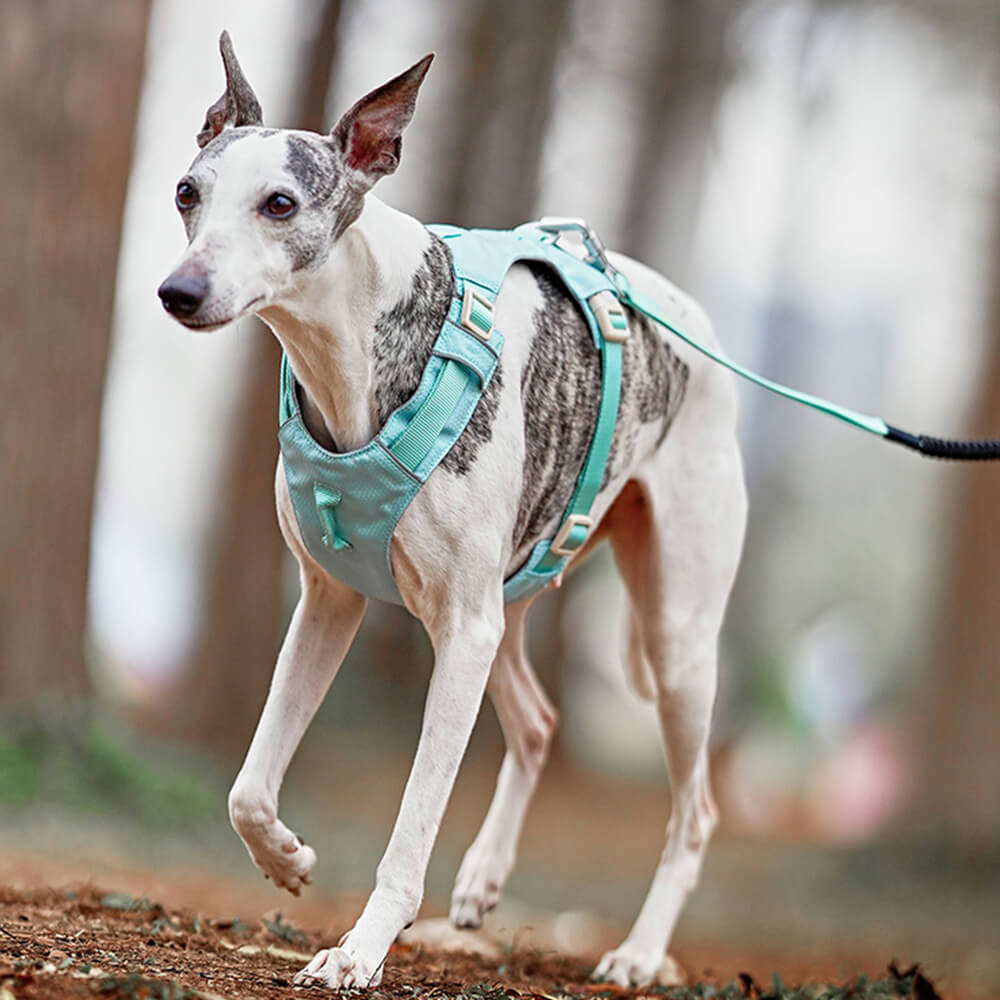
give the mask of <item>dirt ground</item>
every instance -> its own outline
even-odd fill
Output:
[[[337,941],[361,910],[392,823],[409,762],[357,756],[339,768],[335,794],[329,794],[329,760],[349,761],[329,752],[299,761],[305,781],[289,782],[282,809],[320,854],[313,885],[299,899],[278,891],[254,869],[225,816],[225,788],[211,797],[218,809],[183,827],[158,814],[139,823],[131,812],[91,812],[48,805],[6,812],[0,827],[0,1000],[91,998],[170,1000],[318,997],[331,994],[292,986],[293,975],[320,949]],[[714,840],[699,887],[689,900],[671,951],[687,975],[688,989],[642,991],[676,1000],[734,1000],[769,997],[785,1000],[867,1000],[906,996],[918,1000],[995,1000],[1000,973],[1000,868],[951,868],[936,854],[910,856],[891,847],[839,851],[777,837],[749,838],[723,833]],[[444,920],[455,872],[489,802],[496,764],[485,757],[463,771],[432,859],[421,919],[388,957],[383,982],[374,997],[500,999],[517,997],[578,998],[638,995],[587,981],[600,954],[621,941],[640,903],[660,850],[667,807],[661,789],[550,767],[524,832],[518,863],[507,892],[479,938],[480,956],[451,951]],[[894,959],[901,970],[919,961],[927,978],[893,977],[886,969]],[[838,991],[794,986],[839,983]],[[775,972],[789,988],[773,987]]]
[[[56,1000],[103,997],[113,1000],[239,1000],[253,997],[262,1000],[326,994],[320,987],[294,988],[292,977],[318,948],[330,943],[331,933],[294,927],[277,912],[254,919],[211,914],[85,885],[62,889],[0,889],[0,1000]],[[672,997],[851,997],[911,997],[922,1000],[946,997],[921,975],[883,972],[881,982],[868,987],[856,978],[835,993],[817,985],[801,991],[775,989],[761,971],[738,975],[734,984],[725,990],[716,972],[704,967],[705,956],[691,952],[678,956],[692,983],[713,984],[682,991],[659,989],[632,991],[588,982],[592,961],[524,947],[485,955],[461,954],[419,944],[397,944],[391,951],[377,997],[465,997],[471,1000],[500,1000],[504,998],[578,998],[653,995]],[[782,969],[784,982],[829,982],[821,969],[802,969],[796,961],[786,961]],[[947,997],[956,1000],[963,995],[949,992]]]

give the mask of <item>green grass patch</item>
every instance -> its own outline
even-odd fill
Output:
[[[216,816],[220,791],[204,775],[204,769],[183,761],[176,752],[139,737],[101,714],[87,709],[42,711],[0,719],[0,806],[18,808],[40,803],[64,805],[75,811],[103,814],[122,813],[159,826],[189,825]]]
[[[37,757],[27,748],[6,736],[0,736],[0,803],[15,806],[19,806],[31,801],[37,796],[40,785],[40,766]]]

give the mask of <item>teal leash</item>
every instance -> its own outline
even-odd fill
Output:
[[[918,452],[924,456],[951,460],[976,461],[1000,459],[1000,440],[947,440],[921,434],[913,434],[888,424],[883,419],[861,413],[819,397],[789,387],[760,375],[701,343],[670,323],[658,313],[656,303],[633,290],[628,279],[609,262],[604,245],[595,231],[583,219],[573,218],[544,217],[536,225],[555,241],[565,232],[578,234],[586,252],[585,261],[606,274],[617,286],[620,301],[671,332],[690,346],[741,377],[775,394],[829,415],[859,429]]]
[[[1000,440],[947,440],[921,434],[913,434],[888,424],[881,418],[867,415],[773,381],[745,367],[704,345],[668,322],[657,311],[656,306],[643,296],[633,291],[626,277],[616,270],[613,276],[624,303],[670,331],[690,346],[741,377],[775,394],[832,416],[852,426],[918,452],[923,455],[940,459],[974,461],[1000,459]]]

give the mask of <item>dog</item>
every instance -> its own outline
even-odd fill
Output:
[[[419,742],[392,834],[362,914],[336,946],[320,951],[295,979],[336,988],[377,986],[392,941],[418,916],[428,858],[485,692],[490,692],[507,746],[491,807],[457,874],[449,918],[458,928],[476,928],[496,902],[515,858],[518,836],[556,724],[556,713],[525,656],[525,619],[534,598],[504,605],[503,584],[561,521],[588,448],[601,396],[601,365],[581,309],[546,266],[520,263],[511,268],[495,304],[495,322],[505,338],[497,372],[461,435],[397,523],[391,542],[391,570],[404,604],[427,628],[435,657]],[[272,329],[286,352],[308,434],[331,453],[361,448],[416,390],[455,283],[447,245],[416,220],[378,201],[370,189],[399,166],[402,139],[432,55],[356,102],[328,135],[263,127],[260,107],[224,31],[220,42],[227,88],[207,113],[197,155],[175,192],[189,244],[178,265],[157,291],[166,309],[190,330],[210,331],[254,313]],[[718,636],[743,545],[747,500],[736,433],[737,405],[731,376],[651,321],[629,309],[618,417],[603,483],[591,511],[594,526],[570,568],[603,540],[609,540],[629,598],[625,666],[632,688],[657,704],[673,793],[665,847],[637,921],[621,945],[600,959],[594,978],[626,986],[674,979],[667,948],[684,900],[694,886],[717,817],[709,786],[707,744],[716,685]],[[275,483],[277,521],[300,570],[301,592],[250,749],[229,795],[229,816],[257,868],[296,896],[311,880],[317,854],[278,818],[279,789],[295,749],[344,659],[366,610],[366,598],[323,570],[303,542],[280,459]],[[609,259],[674,324],[711,346],[717,342],[704,311],[663,277],[622,255]]]

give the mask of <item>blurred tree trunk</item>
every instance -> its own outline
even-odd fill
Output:
[[[921,770],[917,781],[918,811],[926,826],[967,848],[996,848],[1000,831],[1000,636],[997,620],[1000,602],[1000,530],[996,514],[1000,508],[1000,466],[975,463],[953,469],[960,482],[951,528],[951,557],[945,567],[926,693],[912,728]],[[969,435],[982,438],[1000,438],[1000,203],[998,199],[992,263],[991,304],[981,392]]]
[[[245,386],[226,450],[228,469],[218,514],[217,533],[198,637],[157,721],[171,735],[210,748],[221,755],[235,757],[245,752],[266,697],[284,623],[282,592],[282,568],[285,550],[275,518],[273,482],[277,457],[278,376],[281,352],[277,341],[263,323],[255,320],[246,334],[256,340],[244,376]],[[322,130],[325,99],[336,58],[342,0],[324,0],[316,33],[302,68],[294,127]]]
[[[451,133],[441,137],[442,156],[437,199],[432,216],[462,226],[510,227],[531,218],[536,209],[541,154],[554,100],[554,71],[568,27],[572,0],[514,0],[502,4],[489,0],[476,0],[463,5],[463,62],[456,75],[449,101],[453,111]],[[542,637],[531,643],[539,675],[550,689],[558,666],[557,602],[562,601],[562,590],[540,602],[533,616],[536,625],[543,619],[551,628],[532,628],[532,635]],[[368,613],[396,635],[399,645],[394,660],[424,666],[429,652],[421,626],[403,611],[390,607],[375,607]],[[487,711],[487,726],[479,725],[469,753],[493,750],[501,738]],[[424,670],[410,670],[414,685],[423,680]]]
[[[477,0],[466,5],[466,56],[452,100],[456,111],[448,155],[442,159],[447,178],[442,185],[441,218],[462,226],[510,227],[526,220],[535,209],[540,158],[552,104],[554,68],[568,22],[571,0],[511,0],[503,4],[490,0]]]
[[[727,30],[738,9],[730,0],[677,0],[657,6],[658,29],[637,69],[637,91],[639,142],[629,182],[623,229],[624,243],[631,255],[657,264],[673,279],[682,284],[690,279],[691,248],[699,209],[706,162],[710,150],[715,109],[732,69],[727,43]]]
[[[84,658],[85,604],[99,421],[122,212],[133,138],[149,4],[132,0],[5,0],[0,7],[0,172],[5,196],[3,238],[0,242],[0,307],[3,313],[3,362],[0,366],[0,497],[0,564],[5,577],[0,593],[0,698],[20,704],[38,695],[79,696],[90,689]]]

